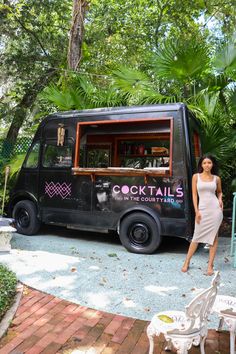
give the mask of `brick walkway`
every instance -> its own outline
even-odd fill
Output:
[[[39,353],[46,354],[60,353],[69,354],[75,353],[108,354],[148,354],[148,340],[146,335],[147,321],[134,319],[95,310],[71,303],[33,289],[25,287],[24,292],[19,308],[6,336],[0,342],[0,354],[21,354],[25,353],[30,354],[35,354]],[[224,331],[220,333],[210,329],[206,343],[205,350],[207,354],[229,354],[229,333]],[[155,338],[155,354],[165,354],[163,337]],[[200,354],[199,348],[192,348],[188,354]]]

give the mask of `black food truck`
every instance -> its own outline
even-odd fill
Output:
[[[183,103],[96,109],[55,113],[48,116],[41,122],[25,159],[10,199],[10,211],[16,223],[17,232],[27,235],[37,234],[41,223],[59,225],[72,229],[85,230],[106,233],[113,231],[117,232],[124,247],[131,252],[149,254],[157,250],[163,236],[174,236],[190,239],[193,231],[194,216],[191,197],[191,177],[196,168],[196,162],[200,154],[199,129],[198,123]]]

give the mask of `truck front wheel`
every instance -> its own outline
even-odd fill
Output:
[[[160,226],[152,217],[144,213],[134,213],[125,217],[122,221],[120,227],[120,232],[119,234],[121,242],[126,249],[131,252],[135,253],[146,254],[150,254],[156,251],[160,244],[161,243]]]
[[[13,217],[15,220],[16,228],[19,233],[27,235],[31,235],[35,234],[39,230],[41,223],[39,219],[37,217],[37,211],[36,207],[34,203],[28,200],[23,200],[21,201],[17,202],[13,209]]]

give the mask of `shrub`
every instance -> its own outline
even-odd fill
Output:
[[[17,279],[15,274],[6,267],[4,265],[0,264],[0,322],[4,315],[11,305],[13,301],[16,291]]]
[[[25,157],[25,154],[20,154],[15,156],[10,160],[6,160],[8,159],[2,160],[0,159],[0,206],[2,210],[2,207],[3,199],[5,180],[5,172],[6,166],[10,166],[10,174],[7,181],[7,185],[5,197],[5,214],[7,214],[7,205],[9,198],[9,193],[10,191],[13,187],[15,183],[17,176]],[[2,165],[1,164],[2,161]]]

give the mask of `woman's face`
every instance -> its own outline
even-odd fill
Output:
[[[212,167],[213,167],[213,163],[209,158],[205,158],[202,162],[202,165],[201,165],[203,169],[203,171],[207,172],[211,171]]]

